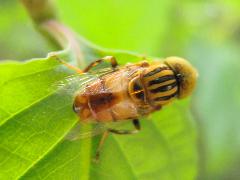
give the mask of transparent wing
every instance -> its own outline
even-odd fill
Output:
[[[77,91],[79,91],[83,90],[86,85],[97,79],[97,77],[96,75],[86,74],[76,74],[69,76],[60,81],[57,82],[53,84],[51,88],[55,90],[58,93],[62,93],[67,94],[73,96],[74,96]]]
[[[89,124],[83,123],[77,123],[66,136],[65,139],[72,141],[93,137],[102,134],[106,129],[107,131],[107,126],[106,128],[105,124],[101,123],[94,124],[90,123]]]
[[[98,74],[88,73],[72,75],[65,78],[64,79],[53,84],[51,88],[56,90],[55,91],[58,93],[62,93],[74,96],[76,92],[80,92],[89,84],[94,83],[94,81],[99,80],[99,77],[108,74],[109,74],[113,71],[109,71],[109,69],[104,69]],[[111,83],[111,87],[105,87],[105,89],[98,89],[94,90],[95,86],[92,86],[90,92],[88,92],[88,95],[94,95],[109,92],[115,93],[123,91],[124,89],[121,88],[124,86],[120,86],[118,85],[122,82],[118,82],[119,77],[123,75],[121,74],[120,73],[113,76],[112,80],[108,81],[109,82]]]
[[[99,77],[112,72],[112,69],[107,67],[105,68],[96,69],[95,71],[91,71],[90,73],[77,74],[77,73],[64,78],[64,79],[53,84],[50,89],[56,91],[56,89],[58,93],[63,93],[72,94],[74,95],[76,91],[80,91],[88,84],[99,78]]]
[[[113,71],[112,67],[105,67],[103,68],[98,68],[90,71],[89,73],[93,74],[91,75],[96,75],[100,76],[113,72]]]
[[[89,123],[89,124],[78,122],[73,129],[66,135],[65,139],[72,141],[78,140],[81,139],[90,138],[99,135],[103,133],[109,128],[117,130],[121,130],[132,129],[134,128],[131,122],[132,121],[121,121],[117,122],[101,123],[90,124],[92,123]]]

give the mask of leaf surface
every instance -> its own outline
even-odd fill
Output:
[[[44,59],[36,59],[23,63],[12,62],[1,63],[0,68],[1,75],[0,82],[0,100],[1,118],[0,137],[1,141],[0,148],[0,157],[1,161],[0,166],[0,175],[1,179],[14,179],[22,177],[24,179],[56,179],[60,178],[69,179],[73,178],[80,179],[110,179],[113,177],[117,179],[153,179],[158,177],[175,179],[179,177],[186,179],[190,179],[196,176],[196,146],[195,128],[188,110],[188,102],[175,103],[167,108],[154,114],[146,119],[142,119],[142,132],[136,135],[130,136],[118,136],[114,135],[109,138],[106,143],[101,158],[101,162],[98,164],[91,163],[99,138],[87,139],[70,142],[63,138],[77,122],[77,118],[72,109],[72,96],[59,94],[49,88],[53,84],[74,73],[73,71],[68,69],[61,65],[53,58],[49,57]],[[128,61],[132,62],[141,60],[143,56],[121,51],[110,51],[93,48],[85,52],[99,52],[101,53],[89,54],[85,57],[90,61],[91,57],[101,57],[105,55],[115,55],[118,60],[122,63]]]

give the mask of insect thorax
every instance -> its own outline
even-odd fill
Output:
[[[129,82],[129,88],[128,90],[131,97],[135,103],[142,107],[147,105],[152,107],[156,109],[170,102],[175,98],[178,93],[178,83],[175,76],[174,72],[166,65],[163,63],[157,63],[159,64],[150,65],[150,66],[143,69]]]

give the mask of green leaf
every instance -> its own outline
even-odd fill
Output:
[[[41,159],[56,145],[57,145],[66,132],[69,131],[76,121],[71,111],[65,111],[63,115],[56,113],[66,109],[70,99],[67,97],[56,95],[50,90],[52,84],[69,74],[68,71],[56,68],[58,64],[55,60],[47,59],[35,60],[24,63],[12,62],[8,62],[0,65],[0,70],[1,74],[0,83],[1,88],[0,93],[0,106],[1,112],[0,125],[0,136],[1,142],[0,147],[1,171],[0,175],[1,179],[12,178],[16,178],[20,176]]]
[[[139,134],[130,136],[118,136],[114,135],[109,138],[105,144],[100,163],[95,165],[91,160],[95,152],[99,137],[92,138],[70,142],[64,139],[65,136],[77,122],[78,119],[72,109],[72,96],[57,93],[50,87],[55,83],[74,73],[74,72],[60,64],[52,57],[42,59],[36,59],[22,63],[11,61],[0,64],[0,112],[1,110],[0,127],[0,179],[90,179],[124,179],[156,179],[156,177],[166,179],[192,179],[196,176],[197,170],[197,157],[195,127],[188,109],[189,103],[186,101],[174,103],[165,109],[152,115],[146,119],[142,120],[142,130]],[[85,43],[84,49],[84,55],[86,62],[108,55],[113,55],[118,59],[121,64],[142,60],[143,56],[132,53],[128,53],[123,51],[113,51],[98,49],[90,44]],[[68,60],[68,52],[55,53],[66,60]]]

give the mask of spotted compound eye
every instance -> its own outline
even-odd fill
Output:
[[[164,60],[164,63],[172,69],[175,74],[179,85],[179,89],[178,98],[183,98],[188,96],[192,94],[192,92],[194,89],[195,88],[198,75],[198,73],[197,71],[189,62],[182,58],[176,57],[169,57]]]

